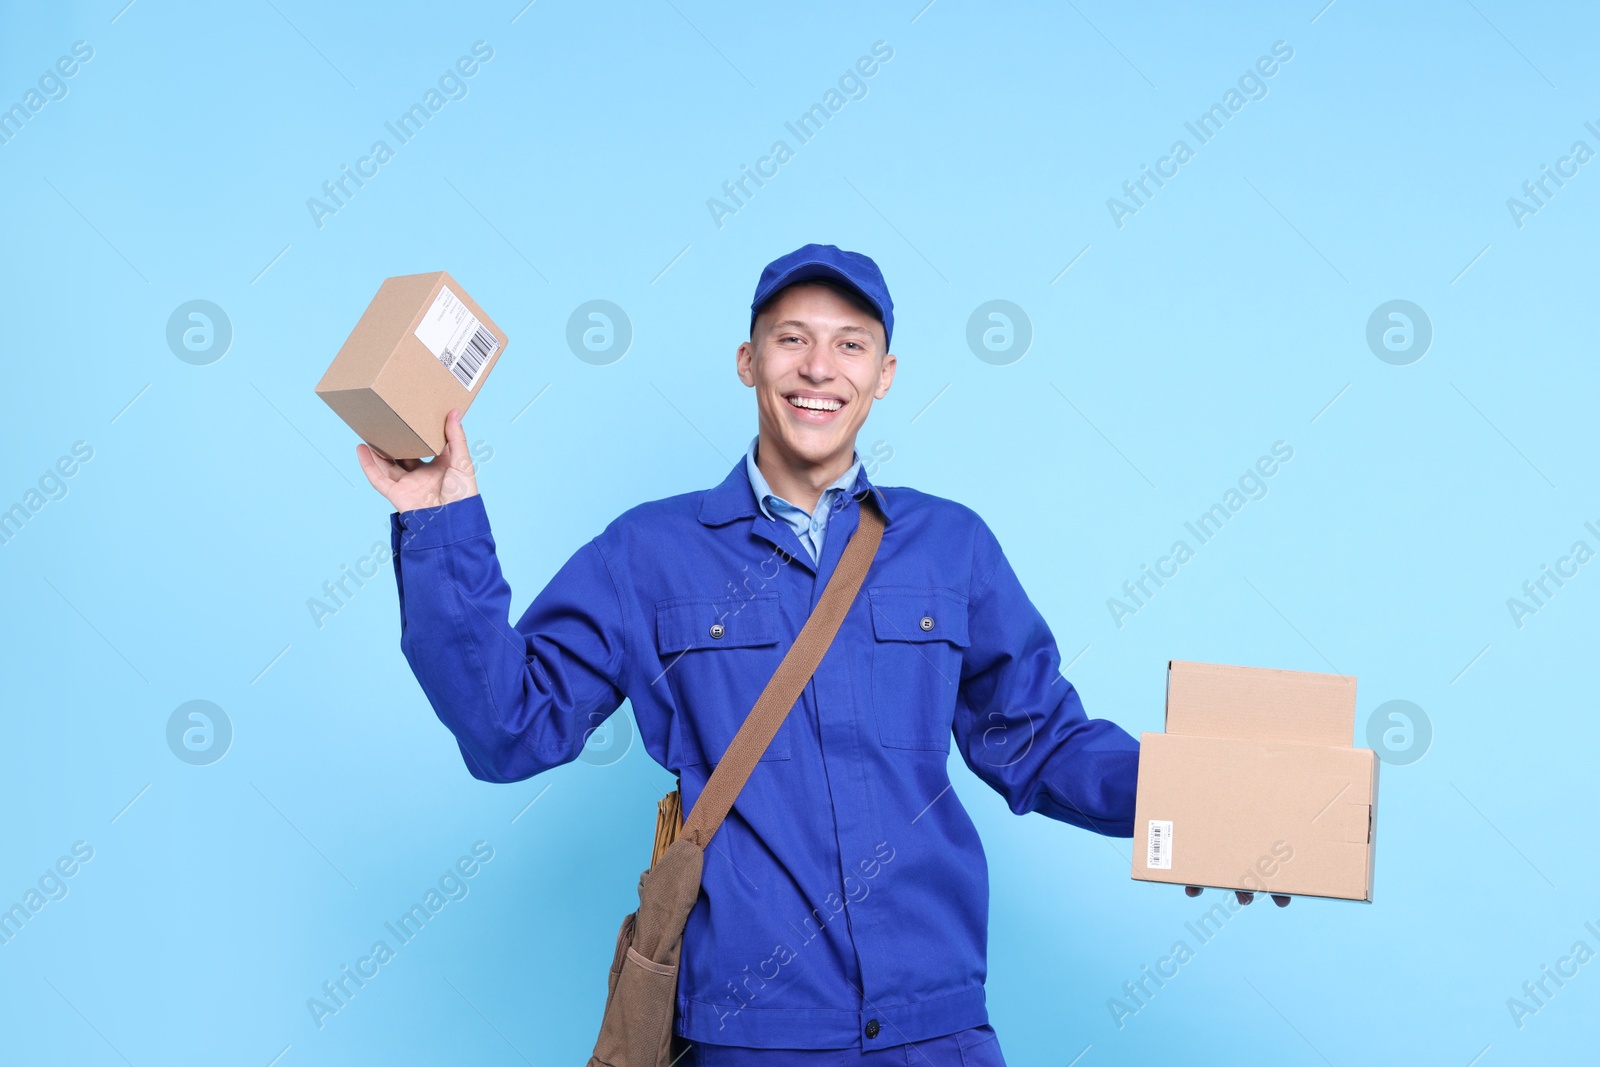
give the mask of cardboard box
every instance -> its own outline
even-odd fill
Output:
[[[1355,677],[1173,660],[1169,664],[1165,733],[1142,733],[1137,790],[1132,878],[1193,886],[1371,901],[1378,763],[1371,749],[1353,747],[1356,686]]]
[[[466,412],[508,343],[506,336],[450,275],[443,271],[386,278],[318,384],[315,392],[374,450],[392,459],[433,457],[444,449],[444,422],[452,406]]]

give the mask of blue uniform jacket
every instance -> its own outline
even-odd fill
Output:
[[[628,699],[648,755],[679,777],[686,812],[806,619],[858,524],[861,495],[875,492],[887,520],[879,553],[838,635],[709,846],[700,896],[688,919],[681,954],[675,1031],[692,1041],[769,1048],[876,1048],[929,1038],[984,1023],[989,878],[983,846],[947,775],[951,738],[967,765],[1020,815],[1032,811],[1108,836],[1131,837],[1139,743],[1111,721],[1087,718],[1075,688],[1061,676],[1058,646],[985,522],[967,506],[909,488],[871,486],[864,468],[831,517],[821,560],[814,566],[788,525],[760,512],[742,457],[718,486],[633,506],[573,553],[515,623],[481,495],[391,516],[393,557],[401,604],[401,648],[431,705],[455,737],[469,772],[483,781],[516,782],[578,758],[589,733]]]

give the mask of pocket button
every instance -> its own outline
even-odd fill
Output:
[[[871,697],[881,743],[890,747],[948,752],[964,649],[969,646],[965,596],[956,590],[939,586],[869,586],[868,590],[874,636]]]

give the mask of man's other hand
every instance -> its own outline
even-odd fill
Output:
[[[1247,905],[1253,902],[1255,893],[1236,889],[1235,894],[1238,901],[1241,905]],[[1280,907],[1285,907],[1289,904],[1291,897],[1286,894],[1271,894],[1273,902]],[[1202,891],[1202,887],[1194,886],[1185,886],[1185,892],[1188,897],[1197,897]]]
[[[356,445],[358,459],[369,481],[391,504],[397,512],[435,507],[478,494],[475,472],[469,452],[461,419],[460,409],[452,408],[445,421],[446,444],[443,451],[431,460],[407,459],[393,460],[380,456],[364,443]]]

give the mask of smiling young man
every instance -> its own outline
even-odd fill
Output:
[[[897,357],[887,352],[885,328],[875,307],[860,293],[826,274],[768,283],[783,286],[752,314],[751,339],[737,348],[737,369],[741,382],[756,389],[759,431],[750,448],[756,471],[779,501],[810,515],[826,487],[844,481],[839,487],[847,493],[854,485],[853,471],[855,439],[874,401],[887,393],[894,376]],[[765,456],[760,455],[759,442],[770,442]]]
[[[871,497],[886,521],[878,553],[835,639],[712,840],[680,952],[673,1053],[677,1067],[833,1067],[840,1064],[1004,1065],[985,1002],[988,878],[982,844],[947,775],[952,738],[968,767],[1018,814],[1034,812],[1105,835],[1131,837],[1139,744],[1112,721],[1087,718],[1074,687],[1061,676],[1058,646],[985,522],[967,506],[909,488],[873,486],[853,446],[860,427],[894,381],[893,306],[877,264],[860,254],[813,243],[769,263],[756,286],[749,340],[737,346],[737,375],[756,392],[758,431],[747,452],[715,487],[643,503],[625,512],[570,557],[515,623],[457,411],[446,421],[447,448],[431,462],[382,460],[361,444],[357,454],[371,482],[395,506],[390,528],[406,659],[475,778],[516,782],[578,758],[592,730],[629,699],[646,752],[678,777],[687,812],[816,603]]]

